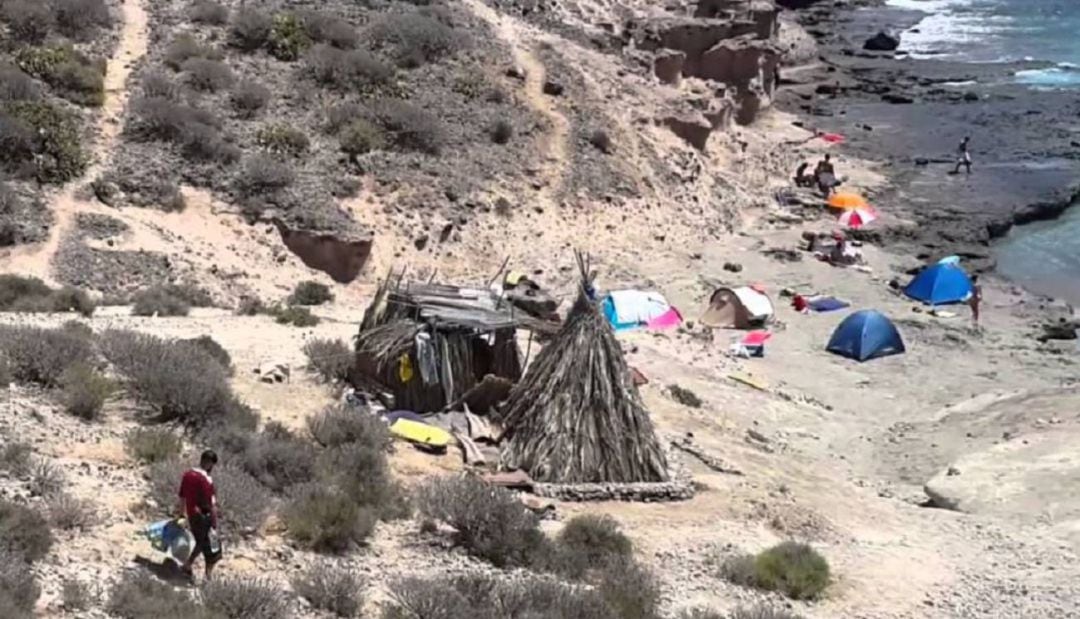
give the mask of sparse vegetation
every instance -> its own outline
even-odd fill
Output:
[[[443,127],[435,116],[405,101],[396,99],[381,100],[374,108],[377,120],[393,145],[402,150],[423,152],[432,155],[439,155],[445,137]]]
[[[288,604],[280,588],[271,582],[257,578],[235,577],[213,579],[202,586],[202,597],[205,607],[210,611],[228,619],[285,619],[288,614]]]
[[[235,86],[230,96],[230,101],[239,118],[248,119],[252,118],[267,105],[271,97],[270,90],[258,82],[250,81],[242,81]]]
[[[495,123],[491,130],[491,138],[494,143],[502,145],[508,143],[514,134],[513,127],[510,123],[504,120],[500,120]]]
[[[548,541],[539,530],[537,519],[514,496],[504,489],[491,486],[474,477],[446,477],[430,480],[415,494],[419,510],[424,517],[447,523],[456,530],[455,541],[473,555],[486,560],[499,567],[533,565],[548,548]]]
[[[35,101],[41,98],[41,91],[33,79],[17,67],[4,63],[0,63],[0,101],[4,102],[15,101]]]
[[[283,307],[279,306],[274,308],[271,312],[279,324],[290,324],[294,326],[303,328],[315,326],[319,324],[320,320],[317,316],[313,315],[307,307],[293,306],[289,305]]]
[[[55,528],[62,530],[87,530],[94,524],[96,517],[94,505],[88,501],[76,498],[69,494],[61,492],[48,501],[48,512],[49,520]]]
[[[319,459],[320,482],[324,485],[331,485],[339,489],[342,494],[361,506],[373,509],[377,517],[383,520],[390,520],[408,517],[412,508],[404,491],[391,477],[384,448],[357,442],[325,451]]]
[[[385,145],[385,139],[381,130],[366,119],[357,118],[346,125],[341,131],[338,137],[341,150],[353,159],[370,152],[382,149]]]
[[[89,585],[81,581],[69,578],[64,580],[61,585],[61,593],[60,597],[63,608],[67,611],[77,613],[88,610],[95,602],[95,596],[93,591]]]
[[[61,377],[62,399],[65,409],[68,413],[87,421],[95,421],[100,418],[104,405],[114,390],[114,383],[88,363],[76,363],[66,369]]]
[[[316,442],[324,447],[337,447],[353,443],[374,451],[385,452],[391,441],[386,423],[374,415],[362,414],[342,406],[330,406],[314,416],[308,418],[309,431]]]
[[[315,564],[304,573],[293,578],[292,583],[294,590],[314,607],[334,614],[339,617],[355,617],[359,615],[363,601],[361,594],[363,583],[356,573],[347,569],[335,567],[330,564]]]
[[[182,439],[174,432],[165,428],[146,427],[144,428],[135,428],[128,432],[124,442],[126,452],[133,458],[148,465],[179,457],[182,449]]]
[[[100,29],[107,28],[111,25],[112,20],[107,6],[104,0],[53,0],[51,4],[54,13],[57,30],[66,37],[76,40],[87,40]]]
[[[92,61],[69,46],[51,46],[49,47],[29,47],[19,50],[16,55],[16,62],[23,71],[41,79],[47,83],[62,97],[74,103],[85,106],[100,107],[104,102],[104,64]]]
[[[281,492],[295,485],[310,482],[314,476],[315,449],[311,443],[294,435],[283,426],[272,422],[262,432],[251,440],[243,454],[242,465],[245,470],[266,487],[277,492]]]
[[[256,135],[256,142],[271,153],[296,157],[305,153],[310,148],[310,141],[303,131],[286,124],[279,123],[263,126]]]
[[[409,578],[390,584],[392,604],[383,615],[384,619],[415,619],[422,617],[456,618],[461,617],[543,617],[547,619],[620,619],[596,592],[580,587],[571,587],[555,581],[534,576],[511,580],[484,574],[472,574],[456,577],[440,577],[431,579]]]
[[[0,547],[0,615],[6,619],[31,619],[33,615],[32,610],[40,595],[40,588],[33,573],[29,568],[26,559],[16,552]]]
[[[60,329],[45,329],[34,327],[0,327],[0,347],[4,352],[11,373],[15,381],[25,383],[35,383],[45,387],[60,387],[62,375],[70,367],[76,364],[90,362],[94,355],[90,342],[82,336]]]
[[[268,155],[262,154],[257,154],[247,158],[241,170],[235,180],[235,186],[242,196],[248,198],[270,194],[290,186],[295,181],[295,174],[289,166]]]
[[[229,163],[239,158],[239,149],[227,142],[220,132],[221,122],[213,113],[160,97],[144,97],[133,104],[133,120],[129,123],[127,131],[137,139],[147,141],[158,140],[170,142],[179,146],[184,157],[192,160],[213,161]]]
[[[221,53],[205,46],[189,33],[182,33],[174,38],[165,49],[163,63],[174,71],[180,71],[186,62],[193,59],[204,59],[221,60]]]
[[[659,617],[660,595],[659,583],[654,575],[645,567],[632,560],[623,560],[609,563],[602,573],[597,586],[597,590],[608,606],[621,619],[655,619]]]
[[[30,461],[29,469],[28,488],[32,496],[36,496],[48,498],[53,497],[62,492],[66,484],[66,479],[62,470],[50,461],[42,458],[35,458]]]
[[[393,76],[393,69],[368,51],[360,49],[344,50],[324,44],[317,44],[305,56],[305,64],[308,75],[321,85],[345,91],[357,91],[363,93],[371,93],[388,84]]]
[[[283,518],[290,536],[302,544],[317,552],[341,553],[365,542],[374,530],[378,515],[372,509],[358,505],[352,498],[333,488],[311,485],[298,490],[285,508]]]
[[[22,557],[31,562],[37,561],[44,557],[51,549],[54,539],[47,520],[42,514],[31,508],[0,498],[0,550],[5,550]]]
[[[296,61],[312,44],[312,40],[304,22],[296,13],[284,12],[273,15],[271,28],[267,42],[268,51],[276,58],[283,61]]]
[[[133,304],[132,313],[137,316],[159,316],[163,317],[174,316],[188,316],[191,307],[181,298],[173,295],[169,289],[163,286],[157,286],[136,292],[132,300]]]
[[[269,38],[273,22],[272,17],[254,8],[241,8],[233,17],[230,28],[230,44],[244,51],[252,52],[264,46]]]
[[[776,608],[762,604],[749,607],[738,607],[726,618],[715,615],[718,619],[803,619],[800,615],[796,614],[785,609]],[[711,619],[710,615],[705,615],[699,618],[693,617],[687,619]]]
[[[229,14],[227,8],[221,4],[213,0],[197,0],[193,3],[190,14],[190,17],[193,22],[211,25],[223,25],[227,23]]]
[[[193,346],[205,352],[221,365],[228,373],[232,374],[232,362],[230,354],[215,340],[210,336],[205,335],[194,338],[181,340],[182,344]]]
[[[39,279],[9,274],[0,274],[0,312],[61,312],[74,311],[86,316],[91,316],[96,308],[94,303],[85,292],[71,287],[65,287],[58,290],[52,289]]]
[[[189,594],[155,578],[144,571],[126,571],[110,592],[107,605],[108,612],[124,619],[202,619],[198,613],[200,609]]]
[[[613,145],[610,136],[605,130],[597,129],[590,134],[589,139],[590,144],[603,153],[610,154],[613,150]]]
[[[689,389],[680,386],[676,384],[669,384],[668,391],[674,401],[691,408],[701,408],[704,403],[694,392]]]
[[[739,585],[780,592],[790,598],[798,600],[814,599],[820,596],[830,582],[830,570],[827,562],[820,554],[807,544],[794,542],[784,542],[755,555],[742,555],[730,558],[722,565],[722,575],[728,580]]]
[[[420,12],[394,13],[385,15],[368,29],[367,35],[374,44],[383,48],[394,58],[400,66],[412,68],[447,57],[464,48],[467,42],[464,36],[445,22]]]
[[[312,41],[319,43],[326,43],[341,49],[352,49],[358,46],[359,36],[355,29],[347,22],[335,16],[314,11],[307,11],[302,14],[302,19],[308,35]]]
[[[228,66],[219,61],[206,58],[191,58],[183,63],[182,68],[187,77],[187,82],[194,88],[200,91],[214,93],[232,86],[235,80],[234,74]]]
[[[158,97],[172,101],[180,101],[183,91],[182,87],[166,74],[157,71],[153,71],[145,75],[141,82],[141,86],[143,94],[148,97]]]
[[[558,537],[560,571],[572,578],[583,578],[589,571],[602,568],[615,561],[628,560],[632,555],[632,543],[619,529],[616,521],[610,517],[586,514],[577,516],[568,521]]]
[[[24,100],[12,102],[3,107],[7,115],[0,115],[0,141],[9,148],[1,156],[11,169],[28,165],[38,182],[48,184],[60,184],[81,176],[88,164],[88,156],[82,149],[78,126],[71,114],[48,102]]]
[[[333,295],[327,285],[317,282],[309,280],[297,283],[289,299],[289,303],[295,305],[319,305],[333,300]]]
[[[55,19],[50,6],[43,2],[34,0],[12,0],[4,3],[3,2],[1,15],[7,23],[10,34],[17,41],[33,45],[40,44],[48,35],[55,24]]]
[[[266,305],[259,299],[255,297],[246,297],[242,297],[235,310],[237,315],[242,316],[253,316],[267,312]]]
[[[316,372],[324,382],[331,383],[345,382],[348,378],[353,362],[354,354],[346,343],[340,340],[321,338],[311,338],[304,344],[303,351],[308,360],[308,367]]]

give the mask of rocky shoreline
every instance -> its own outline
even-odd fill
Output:
[[[895,33],[914,25],[924,14],[882,6],[882,2],[855,0],[844,3],[813,4],[795,12],[798,23],[817,40],[821,52],[817,64],[791,71],[777,97],[781,108],[800,114],[807,126],[846,135],[845,153],[878,163],[888,181],[871,196],[887,217],[866,239],[926,259],[956,253],[969,259],[976,270],[987,271],[995,267],[992,245],[1016,225],[1056,218],[1080,201],[1080,154],[1075,136],[1067,129],[1080,111],[1074,92],[1036,91],[1012,82],[1015,71],[1044,67],[1045,63],[969,63],[910,58],[901,52],[864,51],[864,43],[880,31]],[[972,137],[973,174],[951,175],[956,145],[965,134]]]

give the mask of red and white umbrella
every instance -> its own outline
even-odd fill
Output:
[[[861,207],[843,211],[838,218],[838,222],[842,225],[854,229],[860,228],[872,222],[878,218],[878,215],[874,209],[869,207]]]

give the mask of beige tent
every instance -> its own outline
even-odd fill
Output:
[[[701,318],[701,323],[707,327],[722,328],[747,329],[761,326],[770,321],[774,313],[773,304],[767,295],[749,287],[740,287],[736,288],[720,288],[715,291],[710,300],[709,306]]]

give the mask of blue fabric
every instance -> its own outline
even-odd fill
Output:
[[[827,351],[860,361],[864,361],[876,358],[905,352],[905,347],[901,337],[895,326],[886,316],[875,310],[863,310],[854,313],[845,318],[834,332],[827,346]]]
[[[964,270],[953,264],[943,264],[939,263],[926,268],[913,279],[904,290],[905,294],[914,299],[930,305],[941,305],[965,301],[972,293],[973,288],[970,280]]]
[[[383,417],[391,424],[400,419],[405,419],[422,423],[426,423],[424,417],[412,411],[404,410],[395,410],[384,414]]]
[[[619,323],[618,320],[614,302],[611,296],[606,296],[602,303],[602,308],[604,315],[615,331],[621,331],[635,329],[643,325],[637,322],[627,323]]]
[[[807,306],[815,312],[824,312],[833,311],[851,306],[848,302],[837,299],[833,297],[824,297],[808,301]]]

